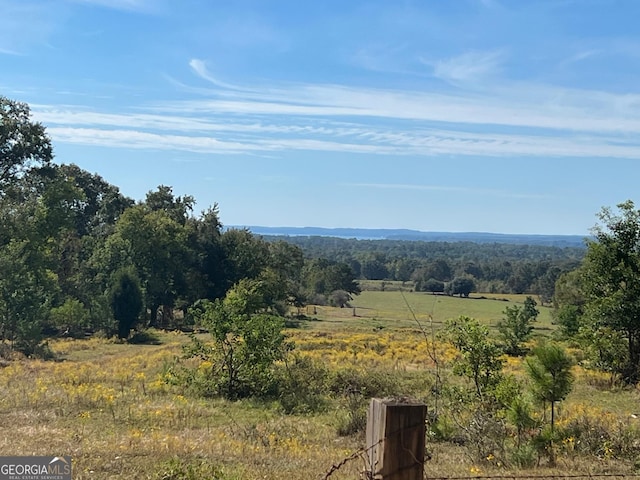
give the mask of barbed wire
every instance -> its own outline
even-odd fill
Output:
[[[407,431],[410,431],[423,426],[422,424],[414,425],[400,428],[386,435],[386,437],[382,438],[373,444],[369,446],[360,449],[351,454],[332,466],[322,478],[322,480],[327,480],[337,471],[349,462],[363,457],[365,464],[365,469],[363,473],[368,476],[364,478],[373,478],[372,465],[368,465],[368,459],[364,455],[368,453],[376,447],[382,444],[390,438],[396,435],[399,435]],[[415,463],[424,463],[414,457]],[[413,466],[411,465],[403,468],[410,468]]]
[[[322,478],[322,480],[327,480],[337,471],[349,462],[358,458],[365,454],[369,450],[374,447],[372,446],[365,449],[358,450],[349,456],[340,461],[340,462],[333,465]]]
[[[457,476],[431,476],[425,471],[423,475],[424,480],[547,480],[594,479],[592,480],[619,478],[640,478],[640,474],[626,473],[604,473],[600,474],[594,473],[572,474],[527,474],[493,475]],[[365,479],[371,479],[373,474],[371,466],[367,466],[368,459],[364,456],[376,447],[384,443],[389,437],[381,439],[372,445],[360,449],[336,463],[330,468],[322,478],[322,480],[327,480],[335,473],[350,462],[359,458],[363,458],[365,462],[365,468],[362,473]],[[403,430],[399,430],[389,435],[390,436],[401,432]],[[415,463],[420,463],[417,458]],[[410,466],[404,468],[410,468]]]
[[[501,475],[487,475],[465,476],[428,476],[425,472],[424,480],[522,480],[566,479],[590,479],[613,478],[639,478],[640,474],[596,474],[592,473],[576,474],[523,474]]]

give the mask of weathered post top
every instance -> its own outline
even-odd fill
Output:
[[[426,405],[403,397],[397,398],[371,399],[368,415],[366,438],[369,463],[368,468],[368,478],[374,480],[422,480],[424,468],[425,437],[426,429],[425,424],[427,409]]]

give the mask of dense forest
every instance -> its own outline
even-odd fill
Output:
[[[555,282],[562,273],[576,269],[585,253],[585,248],[492,243],[454,242],[432,242],[401,240],[368,240],[297,236],[285,237],[273,236],[264,238],[275,241],[284,240],[301,248],[308,258],[325,258],[349,265],[357,278],[371,280],[392,280],[406,282],[414,282],[416,290],[443,292],[447,284],[458,278],[465,278],[472,281],[474,291],[493,293],[527,293],[538,296],[543,303],[550,302],[554,293]]]

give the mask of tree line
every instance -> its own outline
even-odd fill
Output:
[[[557,281],[554,299],[554,317],[559,326],[562,336],[578,344],[587,354],[585,365],[610,374],[612,383],[622,380],[626,383],[634,384],[640,381],[640,212],[632,200],[617,205],[617,209],[603,208],[598,216],[599,222],[593,230],[594,238],[588,242],[588,248],[584,259],[579,268],[561,275]]]
[[[27,104],[0,97],[0,338],[26,354],[38,353],[46,336],[54,334],[81,335],[88,331],[102,331],[126,338],[136,324],[166,328],[184,327],[195,321],[188,308],[205,300],[212,301],[223,298],[241,281],[250,293],[256,310],[282,315],[289,306],[299,306],[310,300],[346,301],[359,291],[353,272],[347,264],[335,260],[305,259],[300,247],[284,242],[267,242],[245,230],[223,228],[216,204],[197,215],[193,213],[195,198],[175,195],[171,187],[162,185],[148,192],[144,200],[136,202],[99,176],[72,165],[54,163],[51,141],[42,125],[33,121]]]
[[[391,280],[414,283],[417,291],[443,292],[461,282],[472,282],[472,290],[490,293],[536,294],[544,304],[550,302],[555,292],[555,283],[561,274],[576,268],[584,256],[586,248],[507,244],[481,244],[469,242],[434,242],[399,240],[367,240],[319,237],[290,237],[272,236],[264,238],[274,241],[286,241],[301,248],[309,258],[326,258],[345,263],[350,266],[357,278],[368,280]]]

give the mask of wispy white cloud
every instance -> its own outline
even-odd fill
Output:
[[[267,116],[335,117],[384,118],[472,125],[562,130],[569,132],[614,133],[640,133],[640,112],[635,107],[640,104],[640,95],[622,94],[583,90],[575,90],[536,85],[503,85],[495,90],[470,93],[432,93],[350,87],[335,85],[294,85],[283,88],[275,88],[252,92],[235,92],[226,99],[207,99],[158,103],[154,108],[159,111],[187,114],[225,114]]]
[[[433,75],[446,81],[457,82],[477,82],[486,78],[497,74],[506,55],[503,51],[470,51],[455,57],[433,62],[424,62],[433,66]]]
[[[52,127],[47,130],[54,140],[67,143],[97,146],[139,149],[164,150],[176,150],[200,153],[242,153],[252,150],[262,150],[263,147],[223,141],[208,137],[197,137],[152,133],[133,130],[121,130],[63,127]]]
[[[20,56],[23,55],[23,54],[15,50],[14,50],[7,48],[0,47],[0,54],[16,56]]]
[[[310,151],[326,151],[381,155],[410,155],[425,156],[448,155],[509,157],[516,156],[595,157],[640,158],[640,144],[632,141],[625,143],[614,137],[586,137],[558,138],[535,135],[483,133],[424,128],[402,129],[361,124],[347,124],[330,122],[316,125],[298,125],[287,123],[217,123],[173,116],[96,114],[91,112],[41,114],[36,111],[36,118],[52,126],[47,129],[55,141],[80,144],[136,148],[146,148],[205,153],[245,153],[305,150]]]
[[[197,76],[207,81],[216,86],[224,89],[237,90],[242,90],[242,88],[228,83],[223,82],[214,77],[209,71],[204,61],[199,59],[191,59],[189,63],[190,67]]]
[[[465,194],[482,195],[510,198],[543,199],[551,198],[551,195],[531,194],[526,194],[504,190],[486,189],[482,189],[456,186],[434,185],[412,184],[397,184],[375,183],[344,183],[343,186],[358,188],[396,190],[412,190],[425,191],[448,192]]]
[[[162,2],[159,0],[67,0],[68,2],[82,4],[104,7],[112,9],[129,11],[142,12],[148,13],[157,11],[158,8]]]
[[[582,61],[600,54],[603,53],[603,49],[590,49],[588,50],[584,50],[577,53],[567,59],[564,63],[572,63]]]
[[[56,141],[72,143],[118,147],[160,149],[201,153],[254,154],[265,155],[290,150],[346,152],[356,154],[434,156],[441,155],[514,157],[529,156],[567,158],[640,158],[640,95],[620,94],[536,85],[501,84],[499,88],[487,88],[472,92],[459,88],[441,93],[322,84],[277,84],[259,88],[239,86],[220,81],[210,73],[203,61],[194,58],[189,64],[195,75],[213,84],[217,88],[200,90],[192,100],[163,102],[138,107],[132,112],[109,113],[69,107],[32,104],[35,118],[45,124]]]

